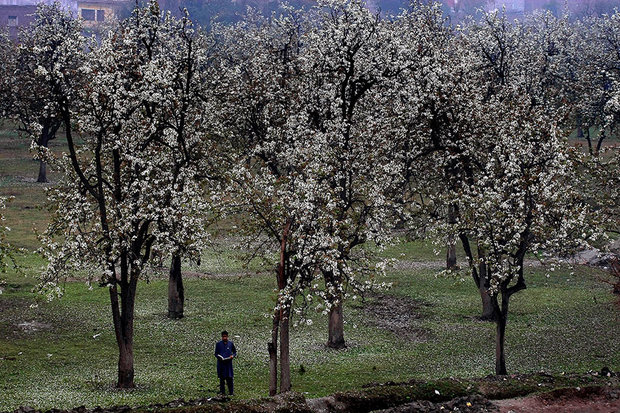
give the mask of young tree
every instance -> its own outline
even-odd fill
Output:
[[[74,18],[69,11],[63,9],[60,3],[55,2],[50,5],[42,3],[38,6],[34,22],[20,32],[15,57],[14,70],[7,80],[11,82],[9,87],[12,92],[10,102],[9,115],[18,121],[20,131],[24,133],[39,147],[47,148],[50,141],[56,138],[57,133],[63,122],[61,108],[57,102],[64,96],[72,96],[81,81],[79,68],[82,64],[82,50],[84,46],[84,40],[81,33],[82,29],[80,20]],[[47,182],[47,162],[40,158],[37,182]],[[62,70],[62,77],[57,77],[52,74]]]
[[[131,17],[102,39],[98,47],[93,45],[81,72],[89,79],[81,89],[76,111],[66,100],[59,101],[69,150],[58,162],[64,174],[62,181],[47,194],[55,208],[52,221],[44,237],[49,262],[42,287],[50,296],[58,292],[57,280],[69,271],[83,269],[109,289],[113,324],[119,351],[117,387],[134,387],[133,330],[136,289],[145,267],[154,256],[166,256],[183,251],[199,251],[204,237],[202,212],[208,210],[208,204],[198,180],[202,169],[196,159],[208,157],[203,140],[202,119],[210,108],[194,105],[195,82],[191,80],[197,64],[205,64],[203,50],[187,18],[177,19],[161,14],[155,1],[142,8],[136,8]],[[48,74],[53,78],[62,78],[63,74],[56,69]],[[83,145],[77,142],[75,133],[83,139]]]

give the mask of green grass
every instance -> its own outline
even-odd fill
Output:
[[[238,398],[260,397],[266,395],[268,374],[266,344],[269,338],[270,321],[267,317],[274,302],[274,280],[268,275],[186,280],[186,318],[175,322],[165,317],[167,284],[163,279],[142,283],[138,289],[135,329],[135,361],[137,389],[129,392],[114,390],[117,353],[111,322],[107,291],[97,287],[90,291],[82,282],[67,283],[65,297],[50,303],[39,301],[29,292],[36,280],[10,272],[7,288],[0,300],[0,411],[27,405],[43,408],[122,404],[141,405],[182,398],[188,399],[215,395],[216,382],[212,349],[221,329],[227,328],[231,333],[241,356],[235,363]],[[316,313],[312,326],[292,328],[291,357],[294,389],[313,397],[359,388],[366,383],[448,377],[479,377],[493,373],[494,357],[494,324],[476,321],[480,302],[470,279],[464,282],[440,278],[429,270],[392,272],[386,277],[395,284],[389,294],[419,303],[419,316],[410,320],[410,328],[424,332],[422,340],[411,340],[379,327],[368,309],[373,300],[349,302],[346,308],[346,336],[349,347],[342,351],[326,350],[326,317]],[[544,371],[555,373],[594,370],[607,366],[616,372],[620,367],[620,333],[617,307],[607,287],[597,283],[588,269],[572,275],[560,270],[552,279],[537,270],[527,275],[531,287],[513,297],[507,336],[508,370],[525,373]],[[19,260],[33,275],[42,262],[29,254]],[[43,327],[38,331],[25,332],[18,324],[37,321]]]
[[[109,298],[106,288],[89,287],[83,282],[67,282],[64,298],[48,303],[32,292],[45,261],[33,252],[39,246],[32,227],[42,230],[47,222],[46,211],[38,208],[44,201],[44,186],[33,182],[38,167],[27,152],[28,144],[12,132],[0,128],[0,196],[15,196],[6,211],[10,242],[26,251],[16,256],[21,272],[9,270],[0,303],[0,411],[12,410],[23,404],[42,409],[105,405],[144,405],[172,400],[213,396],[217,388],[213,347],[222,328],[230,331],[240,353],[235,365],[237,398],[252,398],[267,395],[268,371],[267,341],[270,337],[270,314],[275,299],[273,270],[255,260],[245,269],[226,242],[204,254],[199,266],[185,266],[185,271],[219,276],[204,279],[186,278],[186,318],[176,321],[166,319],[167,295],[166,267],[157,270],[138,287],[135,327],[135,391],[114,390],[118,355],[111,320]],[[476,320],[481,304],[472,280],[436,277],[436,270],[411,268],[390,271],[384,281],[394,283],[386,301],[372,295],[365,301],[349,301],[345,308],[347,349],[335,352],[326,348],[327,317],[312,313],[313,325],[291,329],[291,356],[293,389],[311,397],[358,389],[366,383],[377,382],[439,379],[443,377],[480,377],[493,373],[495,325]],[[567,269],[556,270],[549,279],[541,269],[527,269],[528,289],[512,297],[507,336],[507,363],[509,372],[581,372],[606,366],[617,372],[620,368],[620,326],[618,306],[608,286],[596,280],[600,273],[583,267],[573,274]],[[429,243],[414,241],[390,246],[380,255],[407,261],[441,261]],[[404,328],[391,330],[383,326],[387,319],[405,317]],[[381,305],[391,307],[388,311],[376,312]],[[63,149],[60,140],[54,150]]]
[[[42,208],[45,201],[45,189],[49,184],[36,183],[39,167],[38,161],[34,160],[29,151],[30,141],[26,138],[17,134],[6,125],[0,129],[0,196],[14,198],[8,204],[4,214],[11,230],[7,235],[8,241],[16,247],[33,250],[39,247],[36,232],[44,230],[48,220],[48,216]],[[50,142],[49,146],[51,150],[57,153],[66,148],[66,140],[60,137]],[[48,179],[52,183],[58,179],[58,173],[52,168],[48,168]]]

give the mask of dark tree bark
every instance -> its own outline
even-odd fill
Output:
[[[180,255],[175,254],[172,259],[169,276],[168,291],[168,318],[177,319],[183,318],[184,314],[184,290],[181,269],[181,259]]]
[[[114,283],[110,288],[110,296],[114,327],[116,339],[119,351],[117,387],[126,389],[135,387],[134,381],[133,331],[135,296],[138,277],[133,273],[130,277],[127,259],[127,253],[123,253],[121,260],[121,280]],[[117,288],[120,287],[120,293]]]
[[[454,269],[457,267],[456,246],[454,243],[454,236],[450,236],[448,242],[446,258],[446,268],[449,269]]]
[[[602,147],[603,141],[605,140],[606,136],[605,130],[603,129],[599,134],[597,142],[595,155],[598,156]]]
[[[290,306],[288,306],[282,311],[280,321],[280,393],[284,393],[290,391],[292,387],[290,371],[290,336],[289,332],[290,320]]]
[[[38,145],[43,147],[48,148],[49,142],[55,138],[58,130],[60,126],[60,120],[53,122],[47,120],[43,122],[43,127],[40,135],[37,141]],[[37,181],[39,183],[48,183],[47,174],[47,163],[40,159],[39,164],[39,171]]]
[[[446,257],[446,268],[450,270],[451,269],[456,269],[457,265],[456,249],[455,236],[451,233],[448,238],[447,252]],[[456,223],[456,213],[455,208],[452,204],[448,208],[448,224],[452,225]]]
[[[483,321],[494,321],[498,318],[498,314],[495,307],[493,303],[493,299],[489,293],[490,284],[489,281],[489,275],[487,269],[486,263],[479,263],[479,279],[478,288],[482,303],[482,314],[479,318]]]
[[[277,371],[278,361],[278,340],[280,317],[280,310],[275,310],[273,318],[272,335],[271,342],[268,343],[269,363],[270,376],[269,385],[269,395],[274,397],[277,393],[278,373]]]
[[[343,303],[343,294],[339,291],[334,294],[329,294],[329,302],[333,305],[330,309],[328,323],[328,340],[326,344],[329,348],[338,349],[342,349],[346,347],[344,336]],[[324,272],[324,277],[327,283],[333,285],[335,288],[342,285],[343,281],[341,274],[335,274],[330,271]]]
[[[588,146],[588,150],[590,155],[594,155],[594,151],[592,141],[590,134],[590,128],[588,125],[586,128],[585,140],[586,139]]]
[[[334,349],[342,349],[346,347],[344,336],[343,306],[341,299],[331,306],[329,315],[328,332],[328,339],[327,346]]]
[[[280,348],[279,360],[280,368],[280,381],[279,392],[285,392],[290,391],[291,387],[290,364],[290,343],[289,336],[290,302],[282,298],[281,293],[286,286],[288,280],[291,276],[288,271],[289,267],[288,263],[289,255],[286,249],[288,234],[292,223],[289,219],[283,230],[281,239],[280,262],[277,268],[277,284],[280,293],[278,297],[278,306],[274,312],[271,342],[268,343],[268,348],[270,359],[270,370],[269,391],[272,396],[276,394],[278,379],[278,343]]]
[[[496,333],[496,364],[495,369],[496,375],[506,375],[507,373],[505,357],[505,335],[507,320],[509,301],[509,295],[502,291],[502,296],[501,311],[496,299],[494,300],[498,316],[496,322],[497,326]]]
[[[518,259],[520,265],[516,284],[509,287],[510,280],[504,282],[500,285],[501,303],[501,309],[499,304],[497,295],[492,297],[492,302],[497,315],[496,322],[497,326],[496,331],[496,364],[495,369],[496,375],[507,375],[505,351],[505,333],[507,324],[510,298],[513,294],[526,288],[523,273],[523,261],[524,251]]]
[[[583,125],[582,117],[579,115],[576,116],[577,137],[579,139],[584,138]]]
[[[497,313],[488,290],[490,286],[489,281],[489,277],[486,264],[484,262],[480,262],[477,268],[474,265],[474,257],[468,237],[462,233],[459,237],[463,246],[463,248],[468,259],[470,267],[472,271],[472,277],[475,283],[481,297],[482,307],[482,312],[480,319],[484,321],[495,321],[497,317]],[[484,252],[478,247],[478,259],[484,258]]]
[[[39,171],[37,181],[39,183],[46,183],[48,182],[47,177],[47,163],[41,160],[39,162]]]

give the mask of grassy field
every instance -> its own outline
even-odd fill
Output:
[[[235,366],[237,399],[267,395],[267,343],[270,333],[269,314],[275,299],[275,277],[257,265],[247,272],[229,251],[207,251],[200,267],[185,267],[188,273],[212,275],[186,279],[186,318],[175,321],[167,319],[167,281],[156,276],[138,287],[135,328],[135,364],[137,389],[130,391],[115,390],[117,352],[111,321],[108,290],[77,281],[65,283],[65,297],[48,303],[31,292],[44,261],[31,251],[38,247],[32,226],[42,229],[46,221],[45,210],[38,209],[44,198],[43,186],[34,182],[38,166],[28,156],[27,143],[6,130],[0,131],[0,195],[16,196],[6,212],[10,242],[27,250],[17,255],[22,272],[10,271],[4,276],[8,283],[0,299],[0,412],[27,405],[45,409],[103,405],[139,405],[216,395],[214,344],[222,328],[229,330],[240,354]],[[384,253],[403,262],[384,279],[394,284],[392,290],[347,303],[345,310],[347,350],[331,351],[325,347],[327,318],[316,313],[311,326],[292,328],[291,351],[293,389],[312,397],[360,387],[366,383],[452,377],[481,377],[494,372],[494,325],[476,320],[481,305],[472,281],[436,277],[437,271],[415,263],[441,260],[425,242],[409,242],[392,247]],[[557,269],[548,278],[540,267],[527,268],[528,289],[512,297],[507,336],[507,365],[509,372],[583,372],[608,367],[614,371],[620,370],[620,309],[609,287],[598,280],[603,274],[589,268]]]

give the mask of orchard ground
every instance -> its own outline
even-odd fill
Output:
[[[149,405],[177,399],[196,399],[214,396],[217,388],[213,347],[222,329],[228,329],[240,353],[235,365],[236,399],[258,398],[267,394],[268,372],[267,342],[270,338],[270,315],[275,299],[275,276],[269,267],[255,262],[245,269],[223,236],[218,247],[206,252],[199,266],[185,266],[186,317],[180,320],[168,320],[166,267],[154,272],[138,286],[135,327],[135,364],[137,389],[130,391],[115,390],[117,350],[112,326],[108,291],[94,284],[91,290],[79,276],[66,283],[64,298],[48,303],[32,292],[44,262],[34,251],[38,248],[34,227],[41,232],[47,220],[43,205],[45,185],[35,183],[38,166],[28,153],[28,142],[5,129],[0,129],[0,196],[13,196],[5,214],[10,227],[9,240],[23,251],[16,256],[21,272],[11,270],[3,276],[7,282],[0,298],[0,412],[27,405],[42,409],[123,405]],[[471,279],[437,277],[444,256],[436,256],[430,243],[408,242],[389,248],[384,254],[399,260],[384,281],[393,283],[392,289],[347,303],[345,308],[347,349],[338,352],[324,346],[327,336],[326,316],[312,313],[313,324],[291,329],[291,356],[293,389],[309,398],[362,388],[367,383],[401,382],[457,377],[466,379],[486,376],[494,372],[495,324],[477,321],[481,303]],[[606,273],[588,267],[558,268],[547,277],[545,268],[533,264],[526,269],[528,288],[513,297],[507,333],[507,364],[509,373],[582,373],[607,367],[612,371],[620,370],[620,307],[609,286],[600,281]],[[52,149],[62,149],[62,141],[52,141]],[[48,177],[53,182],[56,178],[53,169]]]

